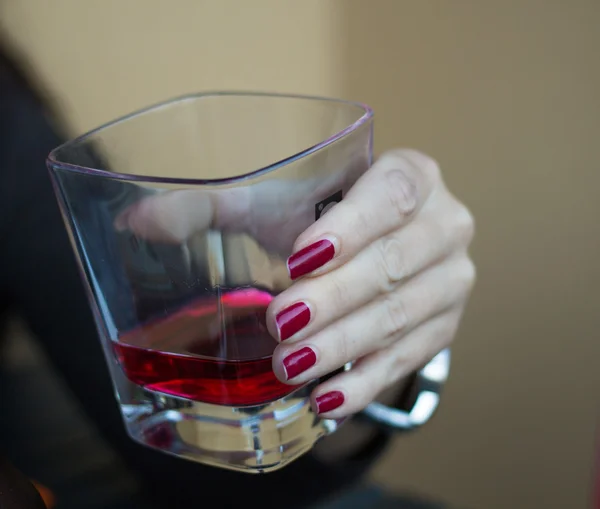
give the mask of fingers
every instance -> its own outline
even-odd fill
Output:
[[[302,339],[317,332],[346,314],[370,302],[378,296],[394,290],[396,286],[441,259],[454,248],[454,236],[445,233],[453,227],[444,223],[453,216],[443,213],[441,221],[434,215],[409,223],[406,227],[375,241],[349,262],[321,277],[302,279],[273,301],[267,313],[267,324],[272,335],[282,341]]]
[[[244,228],[248,216],[249,202],[249,194],[246,189],[230,189],[215,191],[192,189],[160,192],[144,198],[127,208],[116,217],[114,224],[118,231],[128,230],[138,237],[154,242],[181,243],[196,233],[211,228]]]
[[[198,195],[198,191],[184,190],[182,191],[162,192],[146,197],[127,208],[115,218],[115,226],[118,231],[128,230],[139,237],[148,240],[157,242],[174,243],[182,242],[195,232],[208,227],[213,221],[214,205],[210,194]]]
[[[434,161],[415,151],[395,151],[383,155],[368,172],[359,179],[349,192],[345,199],[305,231],[297,240],[293,254],[288,260],[288,269],[291,279],[295,280],[310,273],[319,274],[343,264],[372,242],[410,222],[415,215],[423,206],[435,185],[440,183],[439,170]]]
[[[356,413],[364,408],[384,390],[423,366],[450,343],[456,332],[460,318],[460,311],[454,310],[439,315],[415,329],[399,341],[360,360],[350,370],[335,376],[317,387],[312,396],[313,409],[324,418],[340,418]]]
[[[358,359],[372,352],[386,348],[422,323],[447,310],[461,305],[468,295],[474,276],[474,270],[469,259],[461,256],[444,262],[416,276],[392,292],[333,323],[317,333],[301,340],[281,343],[274,352],[273,361],[274,372],[281,381],[297,384],[323,376],[351,361]]]

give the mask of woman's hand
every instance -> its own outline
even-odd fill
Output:
[[[272,301],[268,311],[268,329],[281,342],[273,355],[273,368],[278,378],[286,383],[297,384],[327,375],[351,361],[357,361],[352,370],[337,375],[318,386],[313,393],[313,404],[317,412],[329,418],[340,418],[359,411],[375,399],[378,394],[425,364],[453,340],[468,297],[475,279],[475,269],[467,251],[474,232],[473,219],[467,208],[447,190],[435,161],[416,151],[396,150],[385,154],[358,181],[343,200],[300,235],[288,260],[288,270],[295,283]]]
[[[351,188],[343,200],[314,223],[313,208],[318,196],[325,196],[355,180],[353,173],[341,171],[327,178],[302,181],[269,180],[245,187],[210,191],[199,189],[169,191],[147,197],[126,209],[115,220],[116,227],[157,243],[179,243],[208,229],[247,233],[269,252],[285,256],[291,252],[287,264],[290,277],[296,282],[272,301],[267,313],[269,332],[281,342],[273,354],[273,370],[284,383],[298,384],[324,376],[352,361],[356,361],[352,370],[336,375],[317,387],[312,395],[315,410],[327,417],[338,418],[357,412],[375,399],[378,394],[425,364],[452,341],[475,278],[475,269],[467,251],[473,235],[474,226],[471,213],[446,189],[436,162],[422,154],[408,149],[385,153]]]

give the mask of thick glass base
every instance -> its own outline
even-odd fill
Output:
[[[142,444],[175,456],[213,466],[251,473],[263,473],[277,470],[310,450],[318,439],[334,431],[341,424],[333,420],[321,420],[311,409],[309,395],[315,384],[310,384],[281,399],[267,404],[240,408],[201,403],[150,391],[136,386],[127,402],[120,393],[121,408],[128,432],[132,438]]]

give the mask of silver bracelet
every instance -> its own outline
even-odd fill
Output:
[[[448,378],[451,361],[450,349],[445,349],[435,356],[430,362],[417,372],[413,380],[409,391],[414,395],[412,404],[408,410],[390,407],[378,402],[370,403],[362,412],[363,416],[373,422],[386,428],[399,431],[404,430],[412,430],[425,424],[433,415],[438,407],[442,388]]]

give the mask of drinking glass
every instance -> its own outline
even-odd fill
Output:
[[[319,438],[336,430],[340,421],[319,418],[311,409],[309,395],[319,380],[296,387],[279,382],[272,371],[272,354],[277,342],[267,332],[264,314],[272,298],[292,284],[285,265],[297,236],[335,205],[370,166],[372,155],[372,111],[364,105],[331,99],[254,93],[208,93],[175,99],[119,119],[59,147],[49,155],[48,165],[58,201],[82,273],[127,431],[134,440],[172,455],[226,468],[248,472],[274,471],[309,450]],[[374,405],[367,412],[373,419],[407,429],[427,419],[438,404],[430,399],[413,413]]]

